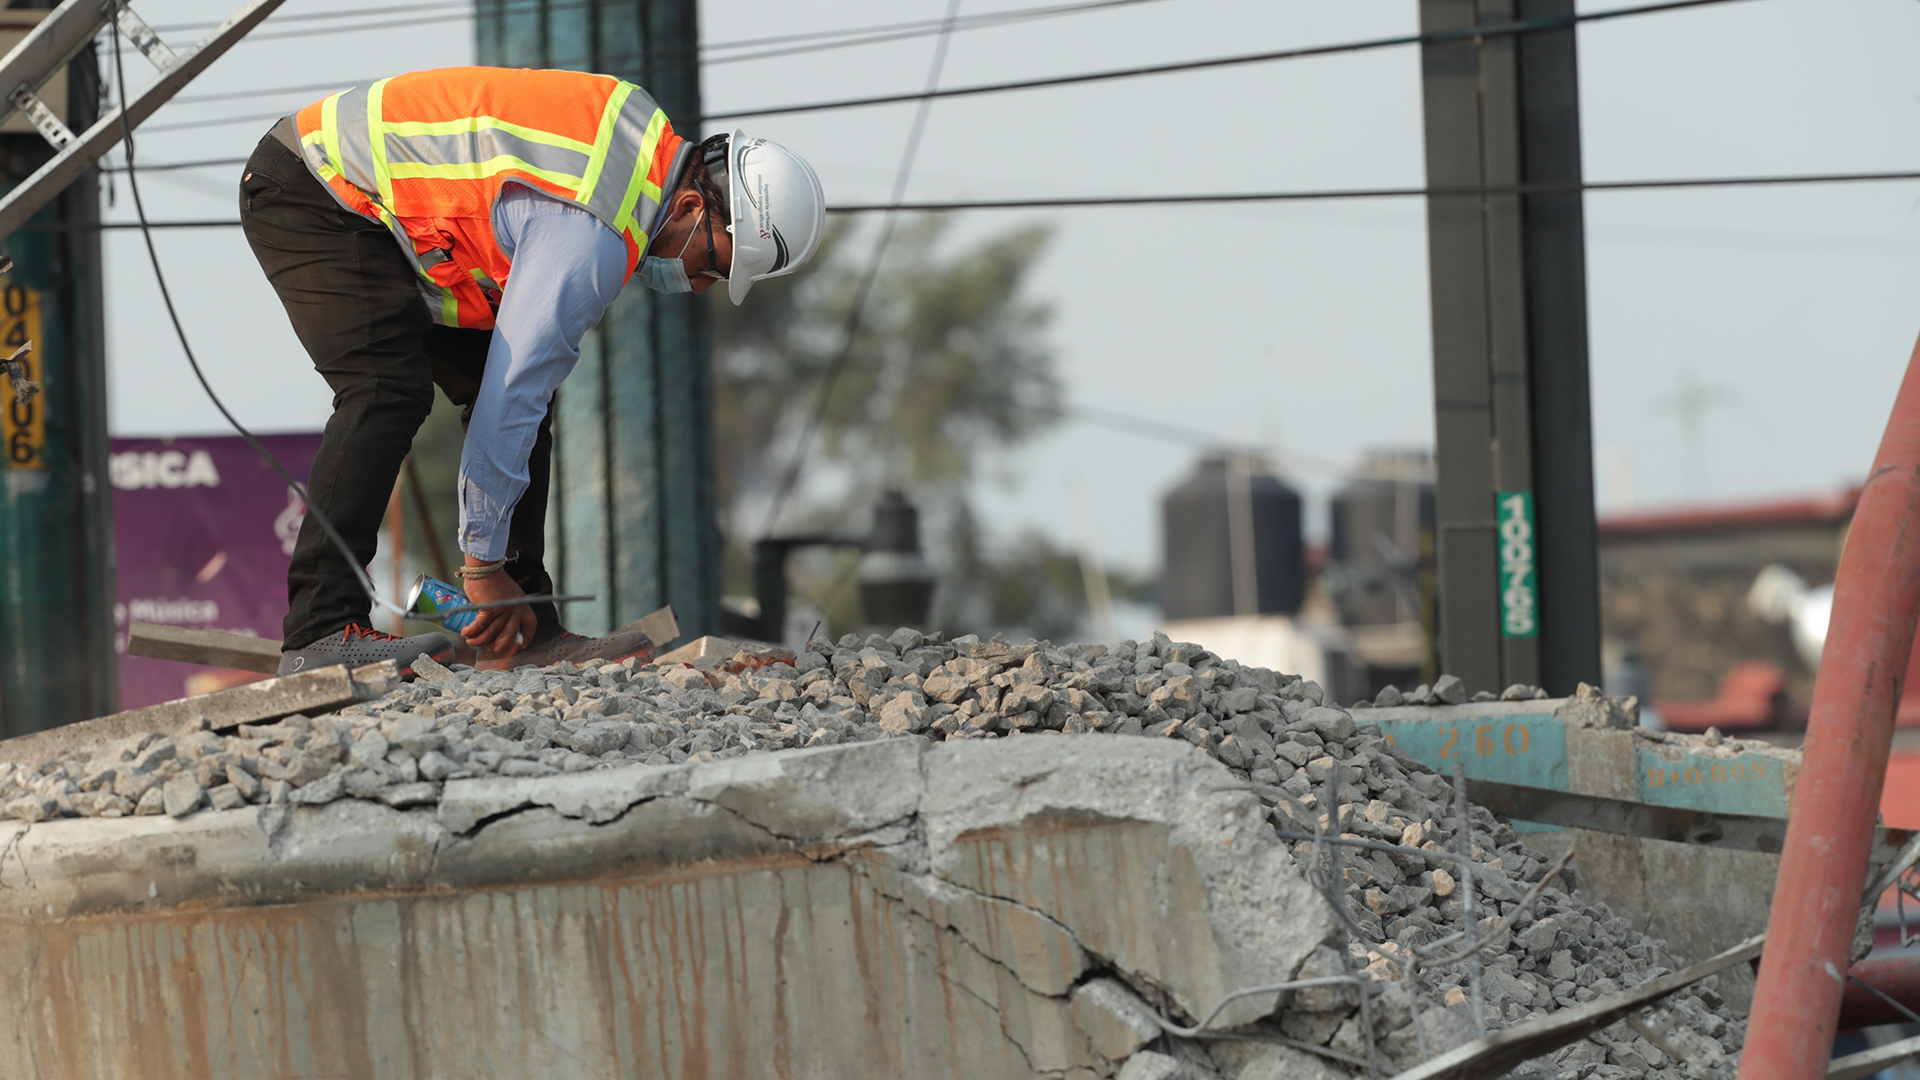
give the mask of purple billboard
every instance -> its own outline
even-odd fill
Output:
[[[286,574],[304,510],[298,498],[241,437],[112,439],[109,474],[114,490],[116,573],[115,615],[121,709],[130,709],[264,678],[260,675],[126,655],[129,622],[161,623],[279,640],[287,608]],[[318,450],[319,433],[263,436],[260,441],[304,484]]]

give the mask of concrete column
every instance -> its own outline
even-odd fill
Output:
[[[1519,194],[1516,185],[1580,181],[1574,30],[1567,28],[1451,41],[1422,48],[1428,183],[1437,187],[1490,190],[1428,197],[1436,413],[1439,629],[1440,666],[1480,691],[1518,682],[1545,686],[1561,695],[1600,679],[1597,574],[1587,373],[1583,229],[1580,194]],[[1572,0],[1421,0],[1422,31],[1507,26],[1518,20],[1572,16]]]
[[[688,637],[719,632],[720,547],[717,520],[712,394],[705,298],[657,295],[632,282],[584,342],[580,364],[558,393],[548,564],[563,592],[595,594],[596,603],[568,605],[561,613],[570,630],[599,633],[672,603]],[[477,51],[481,64],[585,70],[615,75],[641,85],[669,115],[679,135],[698,140],[700,108],[696,0],[612,0],[584,5],[554,0],[534,6],[480,0]]]
[[[36,731],[116,711],[118,695],[112,607],[114,594],[111,489],[108,478],[102,283],[97,172],[89,172],[3,245],[15,268],[0,284],[0,356],[31,337],[30,370],[44,391],[16,404],[10,383],[0,378],[0,537],[0,737]],[[68,125],[82,131],[97,115],[98,74],[91,51],[83,52],[69,67]],[[0,176],[8,186],[23,180],[54,153],[37,134],[0,135]]]

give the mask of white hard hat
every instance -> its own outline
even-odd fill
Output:
[[[727,140],[725,163],[733,253],[728,278],[729,297],[736,306],[742,303],[755,280],[791,273],[805,264],[817,250],[825,228],[825,198],[818,176],[804,160],[782,146],[762,138],[750,138],[736,129]],[[720,162],[709,162],[709,175]]]

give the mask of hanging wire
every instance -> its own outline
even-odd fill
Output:
[[[827,414],[836,385],[854,351],[865,308],[898,219],[898,213],[887,213],[868,263],[855,292],[844,327],[842,347],[821,381],[814,409],[803,428],[792,459],[777,488],[762,533],[771,537],[785,504],[795,488],[814,439]],[[897,169],[890,202],[898,203],[904,195],[932,104],[931,92],[936,89],[951,37],[944,31],[937,40],[927,80],[928,97],[922,98]],[[945,22],[950,29],[961,0],[950,0]]]
[[[520,606],[538,602],[555,603],[593,599],[589,597],[539,595],[451,607],[430,615],[413,611],[383,599],[348,544],[323,512],[313,505],[308,491],[264,445],[234,416],[210,384],[191,347],[174,304],[145,212],[139,187],[131,124],[128,118],[126,88],[120,33],[112,33],[114,62],[128,184],[154,275],[173,329],[199,385],[229,425],[247,442],[257,455],[277,473],[301,501],[307,513],[345,559],[373,607],[401,617],[437,623],[451,615],[494,608]]]
[[[946,89],[928,88],[923,91],[712,113],[699,118],[704,122],[922,101],[926,99],[1038,89],[1120,79],[1368,51],[1382,48],[1461,42],[1566,28],[1585,23],[1748,0],[1670,0],[1662,3],[1568,16],[1521,20],[1515,22],[1288,49]],[[249,115],[147,127],[148,132],[186,130],[274,117]],[[446,21],[442,18],[422,19],[413,22],[329,28],[328,33]],[[290,31],[285,35],[253,33],[247,40],[268,40],[278,36],[309,37],[323,30]],[[616,64],[649,56],[644,54],[600,58],[603,64]],[[703,65],[731,62],[723,57],[701,61]],[[1098,5],[1078,5],[1063,10],[1084,10]],[[279,91],[269,89],[255,92],[257,97]],[[546,10],[554,10],[566,5],[553,5]]]
[[[1046,88],[1121,79],[1356,52],[1391,47],[1445,44],[1567,28],[1578,24],[1748,0],[1670,0],[1662,3],[1568,16],[1548,17],[1319,46],[1312,46],[1211,58],[936,90],[931,88],[917,93],[902,93],[742,110],[707,115],[702,119],[711,121],[891,104],[920,100]]]

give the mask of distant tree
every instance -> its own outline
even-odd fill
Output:
[[[1044,225],[1015,229],[949,255],[940,244],[949,224],[942,215],[910,218],[898,227],[810,447],[808,468],[838,476],[857,501],[891,485],[944,497],[960,491],[993,448],[1013,445],[1042,429],[1058,416],[1060,389],[1052,354],[1042,341],[1052,308],[1023,294],[1029,273],[1051,234]],[[714,370],[722,493],[729,533],[744,539],[764,526],[766,502],[791,464],[801,433],[816,415],[819,389],[845,346],[845,327],[871,248],[851,241],[851,229],[836,221],[813,265],[801,273],[758,283],[750,303],[736,308],[714,293]]]
[[[803,482],[781,513],[779,530],[854,533],[866,528],[870,503],[889,486],[907,490],[922,510],[923,538],[941,575],[934,620],[945,629],[987,631],[1002,629],[1066,636],[1086,613],[1074,555],[1052,549],[1037,533],[997,552],[976,525],[965,492],[985,464],[1058,420],[1062,395],[1052,352],[1043,341],[1052,308],[1025,293],[1030,275],[1051,234],[1043,225],[1010,230],[956,251],[943,244],[950,223],[944,216],[923,216],[899,224],[823,412],[819,389],[846,346],[845,326],[872,248],[844,222],[834,223],[813,266],[802,273],[758,283],[751,302],[737,308],[721,299],[714,305],[714,370],[721,483],[730,543],[730,581],[736,592],[751,592],[747,576],[752,541],[766,528],[768,509],[807,426],[817,421]],[[854,554],[842,552],[795,559],[794,591],[822,608],[835,631],[860,624]]]

